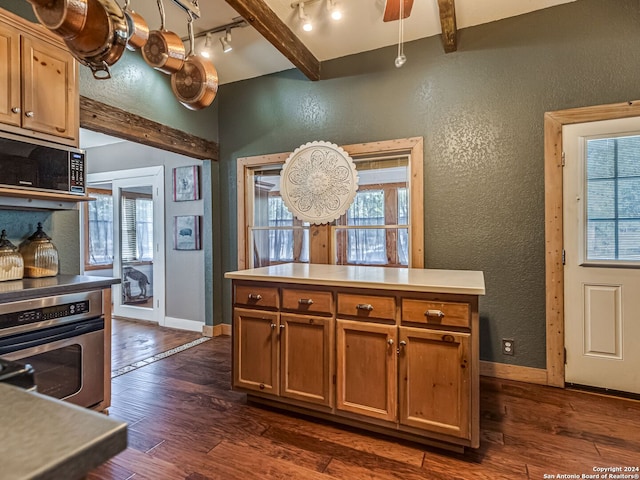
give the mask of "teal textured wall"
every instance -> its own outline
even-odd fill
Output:
[[[222,271],[237,269],[236,158],[289,151],[306,142],[318,139],[345,144],[418,136],[425,138],[424,171],[425,251],[427,268],[484,270],[487,294],[481,300],[481,359],[545,368],[545,322],[543,113],[578,106],[612,103],[640,98],[640,63],[634,60],[640,51],[640,13],[637,0],[580,0],[576,2],[459,31],[459,51],[444,55],[439,36],[406,44],[407,62],[401,70],[392,66],[397,51],[392,47],[322,63],[322,82],[311,82],[294,70],[222,86],[219,99],[221,161],[220,187],[222,218]],[[517,355],[508,358],[500,353],[500,338],[515,338]],[[230,322],[230,281],[223,284],[224,318]]]

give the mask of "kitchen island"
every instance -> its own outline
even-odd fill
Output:
[[[225,273],[233,282],[233,387],[247,393],[249,401],[283,408],[382,433],[458,451],[479,446],[479,330],[478,297],[485,293],[483,272],[473,271],[417,269],[291,263]]]
[[[91,470],[126,448],[127,444],[127,430],[126,423],[112,419],[105,415],[64,402],[4,384],[0,384],[0,429],[2,440],[0,444],[0,458],[2,458],[2,469],[1,478],[7,480],[81,479]]]

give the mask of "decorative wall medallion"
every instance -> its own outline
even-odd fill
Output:
[[[354,163],[347,153],[337,145],[322,141],[314,141],[298,147],[287,159],[281,172],[281,195],[285,204],[298,219],[315,224],[327,223],[336,219],[346,212],[353,201],[358,187],[358,176]]]

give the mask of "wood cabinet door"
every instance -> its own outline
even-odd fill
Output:
[[[280,318],[281,384],[280,392],[281,396],[332,407],[333,401],[333,384],[332,380],[333,364],[333,318],[309,316],[282,313]]]
[[[336,324],[337,351],[336,355],[337,367],[337,396],[336,405],[337,409],[379,419],[393,421],[397,418],[396,408],[397,384],[396,326],[337,319]]]
[[[21,117],[20,110],[21,101],[20,94],[20,32],[16,29],[4,23],[0,23],[0,122],[16,126],[20,126]]]
[[[466,439],[471,437],[471,377],[470,334],[405,327],[400,327],[399,367],[400,379],[400,423],[409,426]]]
[[[77,84],[77,74],[76,63],[70,53],[47,42],[27,36],[22,36],[22,68],[23,76],[22,109],[23,128],[67,138],[75,139],[78,133],[79,103]]]
[[[278,395],[279,391],[278,338],[278,314],[273,312],[235,308],[234,313],[233,330],[233,386],[245,389]]]

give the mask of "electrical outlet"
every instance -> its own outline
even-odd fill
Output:
[[[515,341],[512,339],[502,339],[502,353],[505,355],[514,355],[515,345]]]

